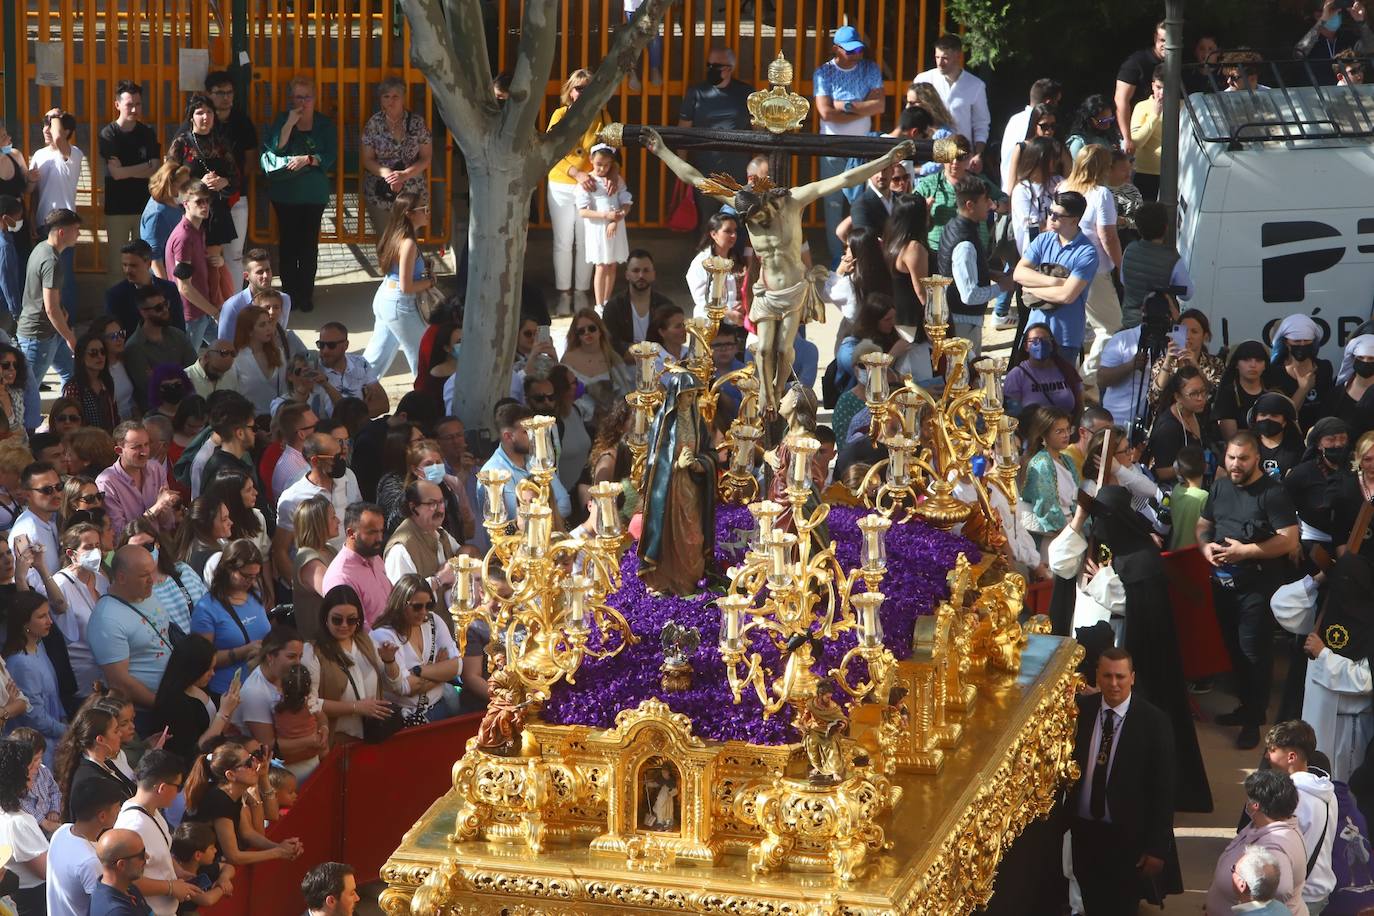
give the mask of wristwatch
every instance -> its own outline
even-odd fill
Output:
[[[410,670],[411,674],[417,677],[421,677],[422,676],[421,672],[422,670],[420,665],[416,663]]]
[[[855,113],[854,105],[853,101],[846,101],[843,106],[843,112],[852,114]]]

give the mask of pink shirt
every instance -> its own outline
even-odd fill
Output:
[[[116,532],[122,532],[127,523],[146,513],[155,503],[161,490],[166,486],[166,470],[159,462],[149,460],[143,471],[140,487],[123,468],[119,461],[99,474],[96,479],[98,489],[105,494],[105,508]],[[168,527],[168,520],[159,518],[157,523],[164,529]]]
[[[208,300],[210,299],[205,223],[198,229],[184,217],[169,236],[165,248],[165,263],[170,274],[177,263],[184,262],[191,264],[192,274],[188,282]],[[203,312],[183,296],[183,310],[185,319],[189,322],[204,316]]]
[[[392,586],[386,575],[383,560],[380,556],[365,558],[345,545],[330,564],[323,579],[322,588],[325,593],[337,585],[349,585],[356,591],[361,599],[363,616],[368,628],[383,614]]]

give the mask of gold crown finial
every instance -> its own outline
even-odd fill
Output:
[[[769,65],[767,72],[767,77],[770,84],[774,86],[790,86],[794,78],[794,68],[780,50],[778,55]]]

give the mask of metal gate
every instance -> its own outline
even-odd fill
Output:
[[[235,69],[234,46],[244,49],[246,98],[239,99],[262,133],[282,108],[288,79],[307,74],[317,83],[317,109],[335,120],[340,156],[334,175],[334,203],[326,212],[323,240],[358,244],[370,242],[360,211],[362,125],[376,109],[374,86],[386,75],[400,76],[410,88],[409,105],[425,117],[436,137],[431,175],[432,241],[447,239],[466,192],[460,155],[434,114],[431,91],[410,61],[408,25],[393,0],[10,0],[0,19],[0,49],[4,49],[4,119],[17,146],[30,153],[41,145],[41,112],[58,105],[78,117],[77,144],[89,157],[78,200],[91,245],[80,245],[78,265],[91,270],[103,263],[101,225],[102,167],[94,142],[100,128],[114,117],[112,91],[118,80],[133,79],[144,86],[145,117],[166,144],[179,127],[189,92],[181,70],[196,71],[193,51],[206,53],[209,69]],[[867,37],[886,79],[890,127],[901,107],[906,84],[923,68],[931,42],[944,21],[944,2],[909,0],[685,0],[670,9],[663,28],[662,79],[650,81],[647,54],[641,59],[638,90],[626,79],[607,107],[613,119],[637,123],[675,123],[683,92],[701,78],[707,51],[718,44],[732,47],[740,58],[735,77],[762,87],[768,62],[781,50],[794,63],[801,93],[810,95],[812,71],[830,56],[829,32],[848,20]],[[623,4],[609,0],[567,0],[561,4],[558,54],[545,94],[544,121],[557,104],[562,78],[580,66],[594,67],[607,53]],[[662,166],[639,150],[626,163],[627,178],[638,202],[635,226],[660,227],[666,219],[668,187]],[[482,0],[493,73],[513,64],[524,0]],[[276,231],[258,175],[250,177],[251,240],[270,243]],[[813,166],[803,162],[797,175],[805,178]],[[537,223],[546,218],[539,194]],[[54,74],[61,86],[43,85]],[[56,67],[48,54],[61,51]]]

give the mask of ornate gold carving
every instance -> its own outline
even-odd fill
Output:
[[[754,92],[747,98],[747,106],[752,118],[753,126],[777,134],[792,132],[800,129],[810,113],[810,100],[789,90],[794,76],[792,67],[780,50],[778,56],[768,67],[769,89]]]
[[[578,770],[561,762],[538,757],[507,757],[490,755],[479,749],[474,738],[468,742],[465,756],[454,766],[453,783],[464,802],[456,814],[451,843],[463,843],[481,834],[484,838],[522,841],[536,854],[543,849],[549,830],[548,819],[552,814],[577,802],[585,792],[585,781]]]

